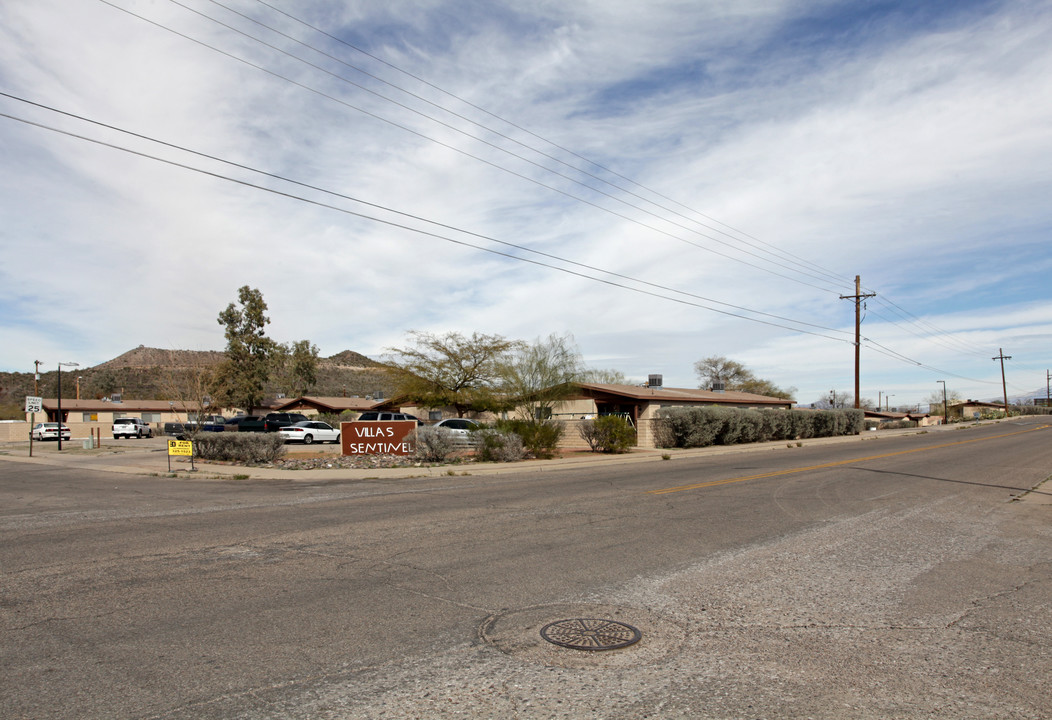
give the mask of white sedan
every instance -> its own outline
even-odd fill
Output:
[[[325,422],[317,421],[301,421],[290,425],[279,428],[278,432],[283,438],[285,442],[302,442],[307,445],[316,442],[327,442],[340,443],[340,432]]]
[[[59,423],[37,423],[32,430],[32,438],[35,440],[59,440]],[[64,423],[61,427],[61,436],[63,440],[69,440],[71,436],[70,430]]]

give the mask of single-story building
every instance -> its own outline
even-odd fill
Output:
[[[873,410],[865,410],[864,414],[867,422],[867,426],[873,426],[874,424],[878,427],[882,424],[904,421],[911,422],[916,422],[918,427],[925,427],[940,424],[944,421],[941,416],[932,416],[928,413],[924,413],[917,411],[900,412]]]
[[[949,406],[947,415],[949,420],[959,421],[976,419],[985,416],[1003,416],[1005,409],[1003,403],[996,403],[968,400],[961,403],[953,404]]]
[[[384,400],[376,400],[370,397],[331,397],[305,396],[285,401],[273,409],[277,412],[298,412],[308,415],[324,413],[338,415],[347,411],[359,413],[374,409],[386,403]]]
[[[107,430],[115,419],[127,417],[139,417],[155,427],[166,422],[186,421],[188,412],[195,413],[200,411],[199,404],[156,400],[131,400],[116,402],[110,400],[88,399],[63,399],[61,403],[62,423],[95,423],[107,426]],[[53,398],[42,399],[42,407],[48,422],[58,422],[58,400]],[[37,422],[46,420],[38,417]]]
[[[567,423],[567,437],[579,443],[577,426],[581,420],[609,414],[620,415],[629,419],[637,431],[637,446],[642,447],[655,447],[653,425],[662,409],[705,406],[716,406],[753,409],[791,409],[794,404],[792,400],[740,392],[666,387],[659,385],[644,386],[594,383],[576,383],[576,391],[572,399],[555,406],[552,416]]]

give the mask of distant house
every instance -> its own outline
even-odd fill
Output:
[[[1003,403],[996,403],[968,400],[964,402],[955,404],[949,406],[947,416],[949,420],[959,421],[976,419],[985,415],[1003,414],[1005,409]]]
[[[900,412],[865,410],[864,413],[868,426],[872,426],[904,421],[917,423],[917,427],[923,427],[942,423],[942,416],[937,416],[933,417],[928,413],[923,413],[918,411]]]

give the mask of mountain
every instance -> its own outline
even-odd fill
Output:
[[[120,392],[126,399],[174,399],[172,388],[186,385],[188,380],[222,363],[226,356],[222,351],[169,350],[140,346],[93,367],[64,369],[62,375],[62,398],[76,398],[79,387],[80,398],[99,398]],[[392,396],[396,389],[393,374],[388,366],[354,351],[346,350],[329,357],[319,359],[316,385],[308,394],[318,396],[339,397]],[[34,394],[34,373],[0,373],[0,418],[23,418],[24,397]],[[35,393],[45,397],[56,397],[58,377],[57,368],[42,373]],[[271,397],[276,397],[283,389],[275,386],[268,388]]]

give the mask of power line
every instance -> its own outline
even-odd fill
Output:
[[[689,300],[674,297],[608,280],[577,271],[467,242],[429,231],[292,194],[147,153],[85,136],[5,113],[0,113],[1,117],[84,141],[247,187],[259,190],[363,219],[475,249],[638,293],[765,325],[842,342],[846,340],[828,335],[732,312]],[[311,186],[235,163],[228,164],[270,177],[403,216],[550,258],[566,263],[688,297],[692,297],[757,315],[779,319],[801,326],[815,327],[832,332],[843,332],[835,329],[828,328],[718,301],[589,266],[552,255],[448,226],[344,195]],[[187,150],[191,153],[226,163],[221,159]],[[4,96],[18,100],[15,96],[0,92]],[[168,143],[161,143],[169,147],[184,149]],[[153,140],[145,136],[135,135],[144,139]]]
[[[437,103],[286,33],[216,0],[207,0],[246,20],[407,95],[553,161],[674,215],[726,236],[751,247],[758,247],[739,236],[746,237],[770,249],[761,251],[778,256],[782,260],[809,270],[806,274],[816,278],[815,270],[840,283],[845,282],[845,278],[804,259],[755,238],[688,207],[545,138],[507,119],[497,115],[369,53],[354,45],[269,4],[256,0],[261,4],[310,29],[344,46],[363,54],[495,119],[500,121],[586,163],[670,203],[679,205],[688,211],[733,230],[737,236],[697,220],[645,197],[627,188],[567,162],[549,153]],[[192,11],[246,36],[251,37],[204,14]],[[187,7],[177,0],[169,1],[182,7]],[[723,242],[716,238],[701,234],[717,242]]]
[[[781,278],[820,290],[832,292],[829,288],[822,287],[697,243],[551,185],[430,136],[245,59],[117,5],[107,0],[97,1],[210,50],[322,97],[506,173],[680,242]],[[736,248],[724,241],[676,222],[570,177],[414,109],[378,94],[371,90],[230,26],[213,19],[174,0],[169,1],[302,63],[314,68],[332,77],[362,89],[478,142],[587,189],[609,199],[691,233],[729,247],[738,252],[765,262],[775,262],[748,251]],[[816,275],[809,275],[814,279],[826,281]]]
[[[179,162],[57,128],[6,113],[0,113],[0,117],[97,145],[250,188],[426,236],[626,290],[793,332],[851,344],[849,339],[803,329],[809,327],[846,335],[843,331],[727,303],[606,270],[438,222],[254,168],[57,109],[1,91],[1,96],[124,134],[291,184],[449,230],[639,284],[655,289],[645,290],[548,263],[529,259],[417,228],[260,185]],[[945,375],[980,383],[989,382],[966,377],[921,363],[876,342],[869,338],[861,338],[873,351],[899,361]],[[702,303],[661,294],[656,289],[790,323],[801,327],[794,327],[709,306]]]
[[[512,121],[491,112],[412,73],[330,33],[262,0],[257,0],[258,3],[303,26],[343,46],[347,47],[439,92],[443,95],[454,99],[490,117],[500,121],[565,153],[605,172],[668,202],[679,206],[690,212],[722,225],[734,231],[738,236],[732,235],[724,231],[696,220],[691,220],[706,228],[728,236],[739,242],[754,248],[758,246],[743,240],[741,235],[771,249],[763,251],[787,260],[793,265],[817,270],[824,275],[839,282],[846,282],[844,278],[796,255],[784,251],[682,204],[628,178],[567,148],[539,135]],[[630,195],[684,219],[689,220],[688,216],[646,198],[616,183],[612,183],[597,175],[570,164],[551,154],[520,141],[503,132],[478,122],[396,84],[390,82],[360,67],[296,38],[233,8],[217,0],[208,1],[260,27],[265,28],[303,47],[307,48],[375,80],[445,112],[494,134],[584,175]],[[911,320],[906,311],[891,301],[878,300],[884,304],[890,306],[908,322],[923,327],[924,323],[937,335],[933,336],[917,335],[923,339],[953,349],[981,356],[973,347],[966,345],[951,336],[948,340],[957,343],[957,347],[952,347],[942,338],[949,334],[918,318]],[[312,67],[318,67],[310,63],[239,30],[195,10],[188,8],[177,0],[169,0],[175,4],[265,45]],[[445,126],[450,126],[430,116],[417,111],[341,77],[345,81],[364,90]],[[590,189],[657,218],[656,214],[603,192],[589,185],[583,185]],[[539,167],[578,184],[582,183],[561,173],[533,163]],[[902,326],[898,321],[879,315],[885,320],[901,327],[909,333],[918,334],[906,326]],[[705,233],[698,233],[701,236],[728,246],[726,242]],[[766,268],[761,268],[736,258],[730,258],[766,272],[772,272]],[[755,254],[736,248],[739,252],[743,252],[766,262],[770,261]],[[809,271],[801,274],[817,279],[823,279]],[[496,146],[472,135],[467,136],[494,147]],[[528,162],[532,162],[515,153],[509,153],[514,157]],[[677,223],[672,224],[690,232],[697,232]],[[693,245],[695,244],[677,236],[670,236]],[[772,273],[778,276],[800,282],[794,278],[787,278],[779,273]],[[695,246],[713,253],[711,249],[695,245]],[[647,225],[643,225],[649,229],[656,229]],[[715,253],[720,256],[728,257],[721,253]],[[818,286],[810,285],[819,290]],[[667,218],[660,218],[668,222]],[[497,149],[508,152],[502,148]]]

